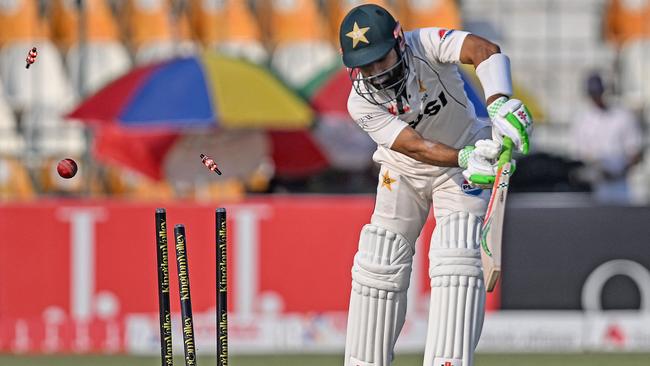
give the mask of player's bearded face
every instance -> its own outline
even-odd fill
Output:
[[[362,66],[351,70],[349,75],[356,93],[374,105],[387,105],[398,99],[403,94],[406,84],[409,68],[407,49],[402,52],[392,49],[388,54],[381,59],[368,65]]]
[[[400,59],[395,50],[391,50],[384,58],[369,65],[361,67],[360,70],[366,81],[376,89],[380,91],[388,89],[392,89],[399,85],[404,76],[404,69],[402,60]]]
[[[382,90],[391,89],[397,86],[402,79],[403,78],[404,70],[399,64],[394,65],[394,66],[380,74],[373,77],[369,78],[368,82],[374,87],[378,90]]]

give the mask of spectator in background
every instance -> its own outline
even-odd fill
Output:
[[[627,179],[628,173],[632,167],[641,161],[642,153],[642,132],[635,116],[632,112],[622,107],[610,104],[605,97],[605,88],[602,77],[597,73],[593,73],[587,78],[586,91],[589,98],[589,104],[574,119],[571,130],[572,140],[577,142],[573,147],[576,158],[583,161],[589,169],[594,188],[595,198],[599,201],[609,203],[630,203],[630,197]]]

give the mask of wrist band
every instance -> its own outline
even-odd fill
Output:
[[[487,59],[480,63],[476,68],[476,73],[482,85],[486,100],[492,96],[498,94],[502,94],[508,96],[512,96],[513,92],[509,57],[501,53],[497,53],[492,55]]]

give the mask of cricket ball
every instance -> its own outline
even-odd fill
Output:
[[[59,175],[63,178],[68,179],[74,177],[78,171],[78,167],[76,162],[73,159],[67,158],[58,162],[57,167],[57,171]]]

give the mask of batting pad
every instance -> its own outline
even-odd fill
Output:
[[[485,295],[479,247],[480,228],[482,222],[481,218],[465,212],[455,212],[438,220],[432,237],[429,255],[430,262],[431,294],[428,330],[425,350],[424,365],[429,366],[447,365],[452,366],[473,366],[473,355],[481,333],[484,315]]]
[[[345,360],[345,366],[389,366],[393,357],[395,343],[404,323],[407,307],[406,296],[409,283],[414,250],[411,244],[402,236],[370,224],[362,228],[358,251],[355,256],[352,271],[352,287],[347,328]]]

